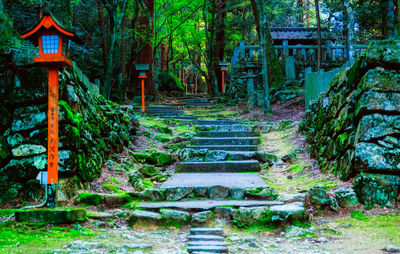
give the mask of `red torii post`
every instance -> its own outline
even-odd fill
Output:
[[[221,66],[222,78],[222,92],[224,95],[225,91],[225,72],[227,69],[228,62],[225,62],[221,61],[220,63],[219,61],[220,68]]]
[[[144,81],[147,77],[147,71],[149,71],[149,64],[136,64],[136,70],[139,71],[139,78],[141,81],[141,87],[142,105],[142,113],[145,113],[145,86]]]
[[[68,52],[69,40],[79,43],[82,41],[73,33],[64,28],[54,19],[50,13],[45,13],[37,25],[30,31],[22,35],[22,38],[30,40],[34,45],[39,47],[39,57],[34,57],[34,62],[40,65],[48,68],[48,146],[47,150],[48,154],[47,177],[47,182],[44,183],[48,191],[47,207],[55,207],[56,203],[56,186],[58,183],[58,121],[59,81],[59,69],[66,66],[72,66],[72,62],[68,57]]]

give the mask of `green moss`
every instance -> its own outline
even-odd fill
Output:
[[[149,162],[154,164],[157,165],[162,166],[171,164],[175,161],[171,154],[160,152],[154,152],[152,153],[151,153],[148,159]]]
[[[171,137],[162,135],[156,135],[155,138],[156,139],[161,142],[164,143],[170,142],[171,141]]]
[[[299,162],[301,163],[295,164],[293,165],[288,168],[287,167],[287,171],[293,172],[293,173],[297,174],[302,173],[304,169],[308,168],[312,165],[307,164],[307,165],[303,163],[305,162]]]
[[[55,249],[59,249],[70,242],[77,240],[88,240],[97,236],[92,230],[80,227],[79,229],[74,229],[50,226],[42,227],[41,226],[37,227],[31,224],[11,224],[1,228],[0,233],[0,253],[24,253],[28,254],[45,253],[52,253]]]
[[[4,217],[9,216],[13,214],[20,209],[1,209],[0,212],[0,217]]]
[[[142,163],[146,162],[148,160],[149,156],[149,154],[141,153],[137,153],[129,152],[129,155],[133,157],[137,162]]]
[[[105,182],[104,184],[103,182],[103,186],[106,190],[111,191],[115,193],[124,193],[124,192],[120,190],[118,186]]]
[[[75,200],[76,203],[86,204],[89,205],[93,205],[97,206],[101,204],[102,202],[102,196],[99,194],[95,193],[91,193],[81,192]]]

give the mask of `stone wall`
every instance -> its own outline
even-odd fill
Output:
[[[354,186],[360,200],[366,204],[392,205],[397,197],[400,169],[400,41],[380,41],[372,43],[364,54],[359,57],[353,65],[337,75],[330,84],[329,90],[315,103],[310,106],[301,128],[307,135],[307,140],[311,145],[311,154],[317,158],[322,172],[331,172],[344,181],[354,177]]]
[[[126,145],[136,132],[137,122],[131,119],[129,112],[123,111],[118,105],[106,100],[100,95],[92,91],[93,86],[75,65],[75,69],[71,68],[61,71],[60,75],[59,134],[59,167],[61,182],[66,181],[66,185],[91,181],[99,175],[104,162],[108,159],[109,155],[120,150]],[[39,172],[47,169],[47,71],[39,68],[29,68],[20,66],[1,73],[0,84],[0,143],[0,192],[7,193],[0,198],[0,204],[14,199],[20,190],[27,192],[29,198],[33,198],[28,189],[38,189],[38,182],[34,180]]]

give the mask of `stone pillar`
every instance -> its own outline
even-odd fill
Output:
[[[95,79],[93,92],[97,95],[101,94],[100,93],[100,81],[99,79]]]
[[[245,41],[240,41],[240,45],[239,48],[240,52],[239,57],[240,60],[245,60]]]
[[[257,76],[253,74],[253,70],[248,70],[247,81],[247,105],[248,109],[253,109],[255,104],[255,99],[254,82],[254,78]]]
[[[290,56],[289,55],[288,41],[286,40],[284,40],[283,43],[282,58],[283,61],[285,62],[286,57]]]
[[[295,58],[292,56],[290,56],[286,58],[285,63],[286,80],[289,81],[294,81],[296,78],[295,62]]]

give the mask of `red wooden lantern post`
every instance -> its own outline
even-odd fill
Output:
[[[228,62],[219,62],[220,68],[221,66],[222,78],[222,92],[224,95],[225,91],[225,72],[227,69]]]
[[[31,40],[30,41],[35,45],[39,47],[39,57],[34,57],[34,62],[40,65],[48,68],[48,146],[47,150],[48,154],[47,158],[48,162],[47,169],[47,180],[48,196],[47,205],[50,207],[55,207],[55,188],[58,183],[58,112],[59,90],[59,68],[67,66],[72,66],[72,62],[68,57],[68,44],[70,40],[80,43],[81,41],[77,38],[75,34],[65,29],[52,17],[50,13],[45,13],[37,25],[29,32],[21,36],[22,38]]]
[[[147,77],[147,71],[149,71],[149,64],[136,64],[136,70],[139,71],[139,78],[141,81],[141,88],[142,106],[142,113],[145,113],[145,88],[144,84],[145,80]]]

